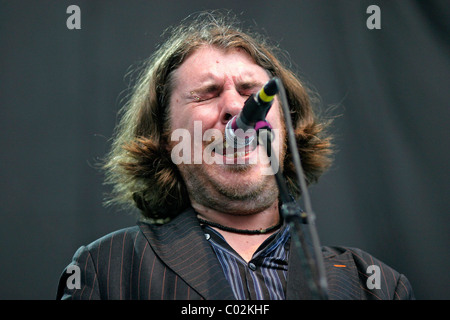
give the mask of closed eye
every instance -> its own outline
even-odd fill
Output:
[[[196,102],[202,102],[210,100],[218,96],[216,95],[207,95],[199,96],[195,95],[197,96],[193,96],[193,101]]]
[[[239,83],[238,89],[239,93],[243,96],[249,96],[256,93],[261,89],[262,85],[260,82],[244,82],[240,84]]]
[[[250,91],[241,91],[240,94],[242,96],[248,97],[252,95],[253,93],[257,93],[256,92]]]
[[[220,94],[221,87],[217,85],[212,84],[196,90],[190,92],[191,95],[194,102],[201,102],[209,100],[216,97]]]

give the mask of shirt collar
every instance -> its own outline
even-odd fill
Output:
[[[279,230],[268,237],[258,248],[255,252],[253,256],[252,260],[261,257],[265,257],[269,256],[275,252],[277,248],[281,246],[285,246],[290,238],[290,228],[288,224],[283,224]],[[213,245],[219,246],[228,250],[230,250],[239,256],[226,241],[224,237],[217,231],[209,226],[203,225],[202,227],[208,239],[210,237]]]

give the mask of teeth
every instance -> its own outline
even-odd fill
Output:
[[[228,158],[234,158],[243,157],[250,153],[249,151],[239,151],[237,152],[232,153],[234,154],[228,153],[227,153],[224,155]]]
[[[223,155],[230,159],[235,158],[244,157],[249,154],[253,150],[249,150],[247,147],[236,150],[232,144],[227,143],[226,139],[225,138],[222,146],[221,146],[219,145],[213,149],[213,152],[219,154]],[[219,147],[222,147],[222,151],[221,148]]]

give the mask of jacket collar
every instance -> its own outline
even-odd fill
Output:
[[[193,209],[189,208],[167,224],[161,225],[150,224],[143,222],[139,222],[138,225],[151,246],[160,259],[205,299],[227,300],[234,299],[233,292],[224,275],[221,266],[210,245],[206,240],[195,213]]]

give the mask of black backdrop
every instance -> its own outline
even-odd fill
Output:
[[[418,299],[449,299],[449,217],[448,213],[449,113],[449,1],[358,1],[354,0],[290,1],[205,1],[11,1],[0,1],[0,124],[1,132],[0,149],[0,299],[53,299],[59,275],[78,247],[114,230],[134,224],[136,218],[132,214],[102,207],[105,186],[95,165],[108,149],[112,132],[130,80],[127,76],[133,65],[153,52],[163,30],[193,12],[205,9],[228,8],[239,14],[249,24],[264,32],[289,52],[293,67],[320,95],[323,109],[333,107],[336,118],[333,129],[338,150],[333,168],[310,190],[322,244],[355,246],[366,250],[405,274],[410,279]],[[381,30],[369,30],[366,26],[367,6],[377,4],[381,10]],[[66,8],[73,3],[81,8],[81,30],[68,30]]]

